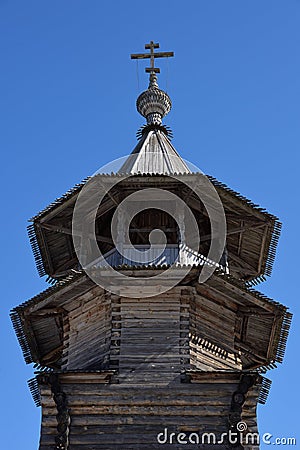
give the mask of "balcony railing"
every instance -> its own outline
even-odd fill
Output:
[[[108,252],[101,258],[89,265],[90,266],[99,267],[104,267],[108,264],[113,267],[124,266],[151,266],[174,265],[181,266],[185,265],[194,266],[200,266],[207,264],[220,269],[226,273],[228,273],[228,267],[215,262],[196,252],[184,244],[169,244],[165,246],[151,245],[135,245],[134,248],[124,245],[122,247],[122,254],[115,248]]]

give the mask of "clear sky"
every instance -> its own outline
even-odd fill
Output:
[[[208,0],[143,2],[139,1],[59,0],[0,0],[0,128],[2,196],[1,270],[2,308],[0,333],[3,353],[1,360],[1,448],[29,450],[37,448],[40,424],[40,411],[34,404],[26,384],[34,369],[25,365],[8,316],[10,308],[26,300],[46,288],[46,282],[38,277],[26,232],[27,220],[61,194],[111,160],[128,154],[136,144],[135,132],[145,121],[135,110],[136,96],[148,85],[143,62],[138,65],[128,57],[130,53],[143,51],[143,45],[151,40],[160,42],[162,51],[174,51],[176,56],[167,63],[161,61],[160,87],[167,90],[173,101],[173,109],[165,121],[174,131],[173,143],[183,157],[280,217],[284,225],[272,277],[258,287],[261,291],[287,305],[295,315],[284,364],[267,374],[273,381],[267,405],[259,407],[260,433],[268,432],[277,437],[297,437],[300,446],[299,421],[299,288],[299,145],[300,65],[299,61],[300,35],[300,0]]]

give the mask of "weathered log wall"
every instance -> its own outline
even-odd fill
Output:
[[[192,286],[178,286],[166,293],[151,298],[129,298],[106,294],[102,294],[95,288],[84,294],[79,301],[75,299],[73,308],[69,305],[68,319],[65,320],[64,331],[63,369],[102,369],[109,368],[119,370],[119,382],[140,384],[149,383],[169,384],[185,369],[211,370],[241,368],[240,360],[235,347],[235,333],[236,313],[226,306],[218,305],[213,301],[198,294]]]
[[[228,418],[233,394],[237,388],[241,376],[237,373],[220,374],[213,376],[203,373],[193,383],[183,383],[179,381],[167,387],[141,386],[130,387],[117,384],[102,384],[107,381],[98,373],[79,373],[67,374],[61,373],[59,377],[61,388],[65,395],[71,420],[69,428],[69,450],[86,449],[90,450],[111,449],[140,449],[163,448],[169,449],[196,448],[207,448],[188,444],[180,445],[176,440],[179,433],[185,433],[188,439],[190,433],[198,434],[201,443],[203,433],[216,433],[216,440],[220,440],[221,434],[228,432]],[[39,450],[49,450],[54,448],[57,432],[56,407],[50,387],[46,384],[41,386],[43,415],[41,441]],[[250,432],[256,432],[256,405],[260,387],[259,383],[249,390],[243,408],[242,418],[247,424]],[[164,445],[158,443],[157,437],[162,432],[169,437]],[[226,449],[225,444],[218,444],[213,449]],[[258,446],[244,446],[244,448],[254,450]],[[170,438],[171,433],[176,434]],[[160,435],[162,441],[164,436]]]
[[[68,319],[65,323],[64,330],[64,344],[62,369],[69,369],[67,370],[88,368],[99,369],[107,366],[109,358],[110,339],[111,331],[111,301],[109,296],[104,294],[99,294],[98,289],[96,288],[83,295],[79,304],[76,308],[69,311]]]

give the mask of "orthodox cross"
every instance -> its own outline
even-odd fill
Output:
[[[153,43],[155,42],[151,40],[149,44],[145,44],[145,49],[150,49],[150,53],[131,54],[131,59],[143,59],[150,58],[150,67],[145,68],[146,73],[160,73],[160,69],[156,67],[154,67],[155,62],[155,58],[169,57],[173,57],[174,56],[174,52],[160,52],[154,53],[154,49],[159,48],[159,43]]]

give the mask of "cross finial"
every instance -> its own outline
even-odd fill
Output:
[[[150,67],[145,68],[146,73],[160,73],[160,69],[154,66],[155,62],[155,58],[168,57],[172,57],[174,56],[174,52],[160,52],[154,53],[154,49],[159,48],[159,43],[153,43],[155,42],[151,40],[149,44],[145,44],[145,50],[149,49],[150,53],[131,54],[131,59],[143,59],[150,58]]]

